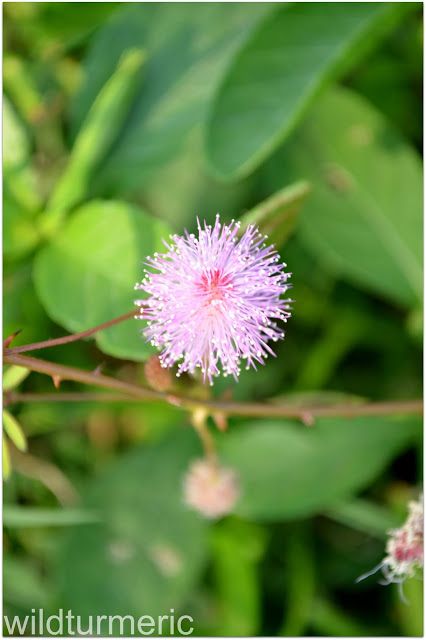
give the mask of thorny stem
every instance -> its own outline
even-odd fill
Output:
[[[10,348],[7,352],[9,354],[13,354],[27,352],[62,345],[70,343],[90,336],[102,330],[106,329],[132,317],[134,317],[138,310],[134,309],[127,313],[85,331],[68,335],[60,338],[56,338],[34,343]]]
[[[23,403],[39,403],[62,402],[95,402],[99,403],[108,402],[141,402],[137,398],[125,396],[121,393],[105,392],[62,392],[42,393],[5,391],[4,394],[4,407],[10,404]]]
[[[295,418],[309,424],[314,418],[327,417],[337,417],[348,418],[360,416],[411,414],[422,414],[423,404],[421,400],[414,400],[357,404],[343,404],[324,407],[307,407],[285,404],[257,403],[242,403],[229,401],[196,399],[180,395],[173,395],[148,389],[141,386],[119,380],[105,375],[55,363],[15,353],[11,350],[6,350],[3,363],[16,365],[63,380],[70,380],[119,392],[123,394],[123,400],[127,397],[142,401],[166,402],[184,409],[192,410],[203,408],[210,412],[219,411],[228,415]],[[18,394],[16,400],[23,401],[26,394]],[[66,394],[62,393],[57,397],[64,401]],[[89,394],[86,400],[93,400],[93,394]],[[82,394],[78,394],[78,402],[83,400]],[[27,400],[34,401],[33,393]],[[44,400],[51,400],[51,393]],[[14,395],[9,395],[9,399],[13,399]],[[76,399],[75,394],[69,398]]]
[[[110,377],[97,372],[91,372],[19,354],[25,352],[67,344],[85,338],[128,319],[135,315],[135,309],[118,317],[85,331],[40,342],[4,349],[4,363],[18,365],[49,376],[55,381],[68,380],[104,388],[117,393],[109,394],[72,392],[52,394],[17,393],[9,392],[4,395],[6,403],[20,402],[67,401],[142,401],[165,402],[193,412],[203,410],[207,413],[221,412],[227,415],[297,418],[307,425],[312,425],[316,417],[353,417],[366,415],[421,414],[423,410],[423,405],[421,400],[336,405],[325,407],[307,407],[293,405],[265,403],[241,403],[229,401],[205,399],[196,399],[180,395],[173,395],[156,391]],[[206,449],[210,450],[210,445],[205,441]],[[6,339],[4,347],[9,346]]]
[[[87,371],[65,365],[57,364],[29,356],[16,354],[7,350],[3,358],[4,363],[17,365],[49,376],[61,380],[70,380],[113,390],[135,397],[141,400],[153,401],[166,399],[166,395],[129,383],[94,372]]]

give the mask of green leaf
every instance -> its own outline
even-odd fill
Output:
[[[394,588],[393,598],[395,603],[395,607],[401,631],[401,635],[405,635],[409,637],[423,637],[424,633],[424,624],[423,620],[424,604],[424,598],[423,594],[424,586],[422,578],[419,574],[416,577],[406,580],[403,585],[403,592],[405,601],[401,600],[401,595],[398,589]]]
[[[26,378],[29,375],[30,371],[29,369],[19,366],[14,365],[7,368],[3,376],[2,387],[3,385],[3,391],[8,391],[13,389],[19,386]]]
[[[30,71],[31,67],[26,61],[18,56],[7,52],[4,58],[3,65],[3,82],[4,89],[20,114],[29,127],[40,126],[41,117],[44,109],[43,99],[37,87],[37,83],[34,76]]]
[[[23,528],[82,525],[80,524],[87,523],[97,522],[99,519],[96,514],[87,510],[67,508],[61,509],[23,507],[12,505],[4,505],[3,512],[3,522],[5,527]]]
[[[400,524],[394,513],[388,509],[363,499],[357,499],[347,502],[347,501],[336,504],[325,512],[325,515],[345,525],[379,538],[386,538],[387,533],[390,529],[395,528]]]
[[[214,101],[207,127],[206,142],[208,155],[215,172],[227,179],[249,174],[281,143],[298,121],[308,104],[327,80],[345,65],[345,70],[361,52],[394,23],[401,13],[401,5],[397,3],[336,3],[285,3],[261,24],[237,55],[224,78]]]
[[[187,228],[190,232],[194,230],[196,212],[209,223],[213,222],[218,211],[226,221],[239,217],[240,213],[246,208],[247,199],[251,196],[252,184],[250,179],[228,184],[210,177],[203,155],[200,126],[189,136],[187,141],[179,152],[171,161],[153,172],[148,183],[143,188],[143,200],[148,209],[153,215],[169,222],[177,229]],[[167,190],[163,187],[167,183]]]
[[[103,524],[72,528],[60,554],[58,571],[64,605],[81,615],[105,613],[135,615],[137,619],[142,614],[156,615],[168,613],[170,607],[178,609],[188,597],[198,580],[205,561],[207,541],[205,521],[185,506],[182,495],[184,474],[191,460],[200,455],[198,440],[191,430],[177,433],[156,446],[140,447],[122,456],[99,476],[85,492],[87,506],[100,514]]]
[[[38,243],[40,236],[35,220],[34,215],[40,204],[40,198],[37,192],[36,178],[30,166],[27,165],[23,167],[5,171],[3,186],[3,252],[6,260],[15,260],[21,258],[31,251]]]
[[[323,264],[336,274],[400,304],[414,306],[421,297],[423,288],[422,265],[422,172],[420,160],[417,154],[377,111],[356,94],[341,89],[331,91],[319,101],[302,130],[273,159],[267,170],[271,179],[278,184],[302,175],[312,183],[312,194],[306,202],[299,220],[301,239]]]
[[[53,240],[36,257],[34,275],[37,292],[48,314],[57,322],[72,332],[85,330],[129,311],[134,307],[134,299],[140,297],[134,290],[134,284],[142,279],[144,261],[147,256],[163,248],[162,239],[168,239],[170,230],[166,224],[153,218],[139,208],[120,202],[93,201],[77,210]],[[104,352],[114,356],[134,360],[143,360],[153,351],[140,334],[143,327],[142,322],[131,319],[97,334],[96,341]]]
[[[333,603],[323,598],[318,598],[312,607],[311,616],[311,627],[321,636],[342,637],[364,637],[369,635],[367,630],[353,617],[349,615],[344,611]]]
[[[10,454],[7,442],[3,435],[2,444],[2,469],[3,479],[6,480],[10,477],[11,471],[11,465]]]
[[[241,516],[265,521],[281,518],[307,517],[331,507],[340,499],[347,498],[371,483],[394,457],[421,436],[421,419],[414,417],[399,418],[389,417],[365,417],[348,419],[318,419],[311,428],[287,420],[277,421],[261,420],[246,424],[231,432],[221,439],[221,457],[239,473],[242,486],[242,496],[236,511]]]
[[[304,201],[310,190],[308,182],[300,182],[284,188],[271,196],[251,210],[239,218],[241,224],[245,227],[250,224],[255,224],[260,228],[261,232],[267,235],[270,242],[280,247],[293,231],[296,225],[297,218]]]
[[[99,32],[89,53],[85,71],[86,80],[73,105],[73,129],[77,131],[101,87],[111,74],[124,50],[141,46],[147,53],[147,61],[144,70],[144,83],[136,98],[133,110],[112,153],[100,172],[97,188],[115,192],[119,189],[138,187],[148,179],[153,168],[163,165],[183,144],[188,133],[198,124],[204,122],[207,105],[220,77],[239,45],[248,37],[253,26],[271,9],[271,5],[230,3],[156,4],[143,3],[127,7]]]
[[[48,578],[43,570],[33,558],[11,555],[9,550],[4,556],[3,576],[4,594],[5,603],[21,607],[28,610],[35,608],[47,608],[49,600],[52,594]]]
[[[278,635],[283,636],[298,637],[303,635],[309,621],[316,588],[315,565],[312,536],[309,527],[309,523],[296,523],[286,529],[283,542],[286,566],[285,582],[286,586],[286,604],[283,623]]]
[[[40,60],[50,63],[65,55],[68,50],[83,46],[90,35],[120,6],[120,2],[88,2],[83,12],[77,7],[53,2],[38,3],[13,6],[12,2],[5,10],[9,29],[19,37],[19,41],[31,46],[31,57]]]
[[[144,53],[136,48],[124,53],[112,75],[102,88],[93,104],[73,145],[66,168],[57,183],[47,205],[47,210],[42,220],[44,231],[51,235],[59,225],[67,211],[85,198],[96,167],[109,151],[119,132],[128,114],[140,81],[141,71],[144,60]]]
[[[423,345],[423,327],[424,323],[423,318],[423,308],[415,308],[412,310],[407,318],[406,326],[408,332],[411,336],[419,345]]]
[[[39,234],[32,218],[34,213],[40,205],[40,197],[37,191],[38,187],[35,175],[31,167],[28,163],[30,150],[30,145],[25,127],[16,114],[10,102],[4,96],[3,107],[3,157],[4,179],[3,205],[4,217],[3,227],[4,235],[4,254],[7,259],[17,259],[29,252],[38,242]]]
[[[220,602],[219,607],[218,623],[215,627],[215,635],[238,636],[244,636],[255,635],[259,629],[260,617],[261,595],[259,588],[259,565],[265,549],[265,531],[257,525],[234,519],[229,519],[217,524],[213,532],[213,572]]]
[[[345,356],[361,341],[370,327],[364,315],[352,307],[341,307],[338,311],[335,307],[335,312],[328,322],[325,322],[323,332],[316,343],[312,344],[295,377],[295,388],[300,389],[320,389],[325,386]]]
[[[3,409],[3,424],[5,431],[10,439],[17,448],[22,451],[26,451],[27,447],[27,442],[26,437],[23,431],[21,426],[15,417],[7,411],[8,410]]]
[[[6,265],[4,272],[3,292],[4,298],[8,303],[4,305],[3,316],[3,335],[7,337],[17,331],[21,331],[13,341],[13,347],[45,339],[51,330],[52,326],[43,309],[35,292],[31,276],[32,265],[29,261]]]
[[[27,161],[29,154],[29,143],[25,129],[20,121],[8,99],[4,96],[3,101],[3,167],[5,171],[21,167]]]
[[[3,251],[6,259],[14,260],[21,258],[27,254],[37,245],[40,235],[31,214],[12,192],[12,182],[19,181],[16,187],[21,188],[26,186],[21,184],[21,178],[25,176],[24,172],[16,172],[12,175],[5,176],[3,196]]]

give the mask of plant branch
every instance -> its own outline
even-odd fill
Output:
[[[72,334],[58,338],[51,339],[26,345],[22,345],[8,349],[7,348],[6,354],[14,354],[32,351],[67,344],[90,336],[100,331],[108,328],[133,317],[139,311],[135,309],[120,316],[82,332]]]
[[[106,402],[140,402],[140,399],[128,396],[121,393],[107,392],[51,392],[53,393],[21,392],[8,391],[4,393],[4,407],[10,404],[23,403],[39,403],[62,402],[95,402],[99,403]]]
[[[191,422],[200,439],[207,459],[213,464],[217,464],[217,457],[215,441],[211,434],[207,425],[208,415],[209,417],[208,411],[204,408],[199,408],[193,411],[191,417]]]
[[[359,404],[343,404],[324,407],[300,406],[288,404],[256,403],[243,403],[228,401],[196,399],[180,395],[175,395],[154,391],[141,386],[119,380],[104,375],[46,361],[29,356],[19,355],[8,350],[4,357],[4,363],[25,367],[31,370],[64,380],[70,380],[115,391],[133,399],[141,401],[166,402],[185,409],[193,410],[199,408],[205,408],[208,412],[219,411],[229,415],[268,417],[296,418],[301,420],[306,424],[310,424],[315,418],[326,417],[337,417],[348,418],[361,416],[411,414],[421,415],[423,410],[423,404],[421,400],[394,401]],[[56,395],[64,402],[67,394],[61,393]],[[85,396],[87,400],[93,401],[95,394],[89,394]],[[78,394],[78,401],[84,401],[84,394]],[[96,400],[101,400],[101,394],[96,394]],[[51,401],[50,393],[44,400]],[[76,400],[76,395],[72,394],[69,398]],[[28,401],[35,400],[32,393]],[[20,394],[22,401],[25,394]]]
[[[140,400],[149,400],[153,401],[166,399],[166,394],[161,393],[147,389],[139,386],[106,376],[100,373],[83,370],[65,365],[57,364],[29,356],[16,354],[8,350],[5,354],[3,359],[5,364],[14,364],[49,376],[61,380],[70,380],[113,390],[135,397]]]

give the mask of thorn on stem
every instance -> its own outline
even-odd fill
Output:
[[[221,432],[225,432],[228,428],[228,422],[227,417],[225,413],[220,411],[216,411],[218,412],[212,412],[212,418],[216,426]]]
[[[98,375],[99,375],[103,372],[102,371],[105,364],[105,362],[101,362],[93,371],[93,374]]]
[[[52,375],[52,380],[54,385],[56,389],[59,389],[61,384],[62,378],[58,375]]]
[[[313,427],[315,423],[315,419],[311,412],[306,411],[301,414],[300,418],[304,425],[308,427]]]
[[[22,331],[22,329],[19,329],[5,339],[3,342],[3,346],[4,348],[8,348],[13,341]]]
[[[172,395],[167,395],[166,398],[167,402],[175,406],[180,407],[182,403],[180,399],[176,396]]]

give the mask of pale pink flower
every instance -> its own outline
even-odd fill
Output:
[[[399,582],[415,575],[418,569],[423,568],[423,500],[421,496],[418,501],[413,501],[409,503],[409,514],[405,523],[401,528],[395,529],[390,531],[386,549],[387,554],[382,563],[382,570],[387,582]]]
[[[231,469],[222,467],[215,462],[204,459],[199,459],[192,464],[188,471],[184,481],[184,498],[187,505],[193,508],[204,516],[211,519],[217,518],[226,515],[232,511],[240,494],[239,486],[235,472]]]
[[[411,501],[408,506],[409,513],[406,522],[399,528],[388,531],[389,535],[386,547],[386,554],[382,562],[371,571],[361,576],[356,580],[358,582],[380,570],[385,578],[380,584],[396,583],[400,585],[408,578],[416,576],[423,567],[424,558],[423,535],[424,528],[423,523],[423,495],[416,501]]]
[[[287,321],[290,316],[289,304],[291,300],[281,298],[290,286],[287,281],[291,274],[283,272],[285,267],[274,247],[265,245],[265,238],[253,224],[238,237],[240,222],[222,225],[218,215],[214,226],[198,224],[198,236],[185,232],[184,236],[173,235],[170,244],[164,242],[168,252],[148,257],[144,280],[134,287],[148,293],[148,299],[135,301],[141,307],[140,318],[148,321],[144,333],[146,338],[161,351],[160,359],[163,366],[168,367],[178,364],[178,376],[183,372],[194,373],[198,367],[209,382],[221,373],[238,378],[241,368],[241,361],[245,361],[247,369],[263,363],[268,354],[275,355],[269,344],[284,338],[284,332],[278,323]]]

